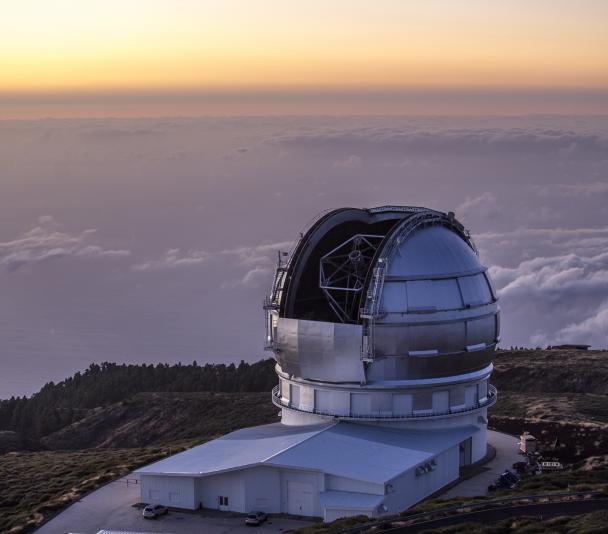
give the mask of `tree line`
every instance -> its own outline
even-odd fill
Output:
[[[118,402],[140,392],[253,392],[270,391],[277,381],[272,358],[251,364],[241,361],[239,365],[211,364],[199,365],[196,361],[189,365],[149,364],[140,365],[108,363],[92,364],[83,372],[77,372],[73,376],[58,383],[49,382],[31,397],[14,397],[0,401],[0,430],[16,431],[23,440],[34,443],[38,439],[82,418],[92,409]]]

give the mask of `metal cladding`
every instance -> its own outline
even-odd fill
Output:
[[[292,376],[313,381],[340,383],[379,383],[387,381],[429,379],[459,375],[483,369],[488,366],[499,336],[499,310],[496,297],[485,267],[481,265],[469,234],[453,215],[424,208],[389,206],[369,209],[344,208],[333,211],[320,218],[302,236],[285,266],[279,261],[271,294],[265,303],[267,314],[267,348],[273,351],[282,371]]]

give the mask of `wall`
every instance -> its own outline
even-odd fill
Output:
[[[279,377],[282,404],[294,409],[340,416],[393,416],[430,415],[434,413],[440,415],[446,414],[450,411],[473,410],[479,401],[487,401],[488,378],[469,382],[419,387],[406,387],[395,389],[387,388],[383,390],[348,386],[311,385]]]
[[[195,496],[195,479],[190,477],[147,475],[142,474],[140,477],[141,489],[141,501],[145,503],[160,504],[172,507],[188,509],[196,509]]]
[[[327,474],[325,477],[325,490],[327,491],[331,490],[373,494],[380,495],[384,495],[384,484],[379,484],[332,475]]]
[[[314,516],[319,517],[323,517],[323,512],[320,505],[319,493],[325,490],[325,485],[324,474],[320,473],[285,469],[281,469],[281,510],[284,514],[288,512],[288,485],[289,481],[311,484],[314,498],[313,505]]]
[[[205,508],[215,509],[219,509],[218,496],[224,496],[228,497],[228,503],[227,510],[239,512],[246,512],[245,493],[245,479],[243,470],[228,472],[206,477],[200,477],[196,478],[196,496],[197,508],[201,505]]]
[[[415,474],[415,468],[409,470],[390,481],[394,491],[388,492],[384,500],[388,514],[393,514],[410,507],[459,477],[459,449],[456,445],[435,456],[437,465],[434,471],[417,476]]]
[[[245,486],[245,512],[257,510],[269,513],[281,513],[281,480],[280,469],[262,466],[253,468],[240,472],[243,474]]]

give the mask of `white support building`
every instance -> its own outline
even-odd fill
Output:
[[[243,429],[140,469],[142,501],[186,509],[209,508],[246,513],[253,510],[316,517],[329,521],[342,517],[363,514],[373,517],[405,510],[458,478],[461,468],[482,459],[486,453],[487,408],[496,401],[496,390],[488,382],[492,369],[491,357],[499,337],[499,313],[496,296],[468,233],[453,215],[420,208],[390,206],[365,210],[346,208],[322,216],[301,238],[285,266],[279,261],[271,294],[265,303],[267,348],[275,354],[279,384],[272,392],[272,401],[281,411],[282,423]]]
[[[474,428],[460,428],[420,432],[343,422],[309,426],[288,426],[279,423],[240,430],[139,470],[143,500],[187,509],[210,508],[240,512],[259,510],[267,512],[322,517],[327,521],[341,517],[362,514],[374,516],[390,512],[394,513],[417,502],[459,477],[459,445],[469,439]]]

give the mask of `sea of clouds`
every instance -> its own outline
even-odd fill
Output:
[[[261,302],[269,286],[277,250],[289,250],[301,230],[320,212],[334,207],[391,204],[421,205],[454,212],[469,228],[499,291],[502,311],[502,346],[532,346],[576,342],[608,347],[608,118],[546,116],[513,118],[332,117],[43,120],[0,122],[0,351],[0,397],[31,393],[48,380],[59,380],[94,361],[187,362],[254,361],[264,356]]]

